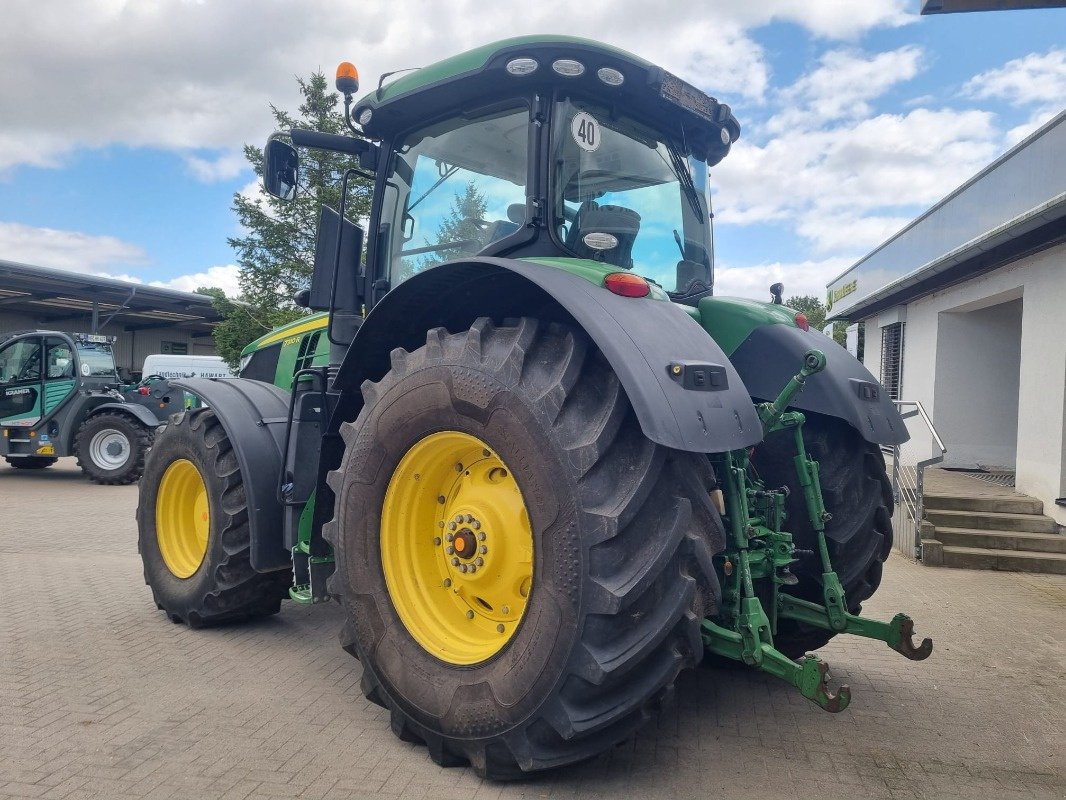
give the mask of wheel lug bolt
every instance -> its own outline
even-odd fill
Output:
[[[479,548],[479,552],[483,555],[487,553],[488,549],[486,545],[481,545]]]
[[[437,502],[440,504],[444,504],[446,500],[444,496],[440,495],[439,497],[438,495]]]
[[[478,540],[484,542],[487,538],[487,536],[485,532],[480,532],[478,535]]]
[[[457,525],[455,522],[451,522],[447,525],[450,531],[454,531],[457,529]]]
[[[451,563],[454,567],[459,565],[459,560],[456,556],[451,559]]]
[[[451,533],[447,533],[445,536],[445,540],[451,543],[454,539],[454,535]]]
[[[434,537],[433,541],[435,546],[440,546],[442,542],[441,538],[439,537]]]
[[[507,606],[503,606],[500,611],[504,614],[509,614],[510,612],[509,607]]]
[[[471,620],[474,619],[474,614],[473,610],[467,610],[466,615],[467,619]]]
[[[455,551],[453,546],[449,545],[446,549],[446,554],[451,555],[453,555]]]
[[[449,588],[452,584],[452,582],[450,578],[445,578],[443,582],[443,584],[445,588]]]
[[[471,574],[476,573],[477,569],[477,565],[469,565],[468,570]]]
[[[483,566],[484,562],[483,558],[479,557],[475,560],[475,565],[479,567]]]
[[[473,520],[473,518],[472,514],[466,514],[465,517],[465,521],[470,524]]]
[[[464,468],[463,464],[461,462],[457,462],[455,465],[455,469],[457,472],[461,472],[465,469]]]
[[[439,521],[438,523],[438,527],[440,528],[444,528],[445,526],[445,525],[444,521]]]
[[[468,572],[468,566],[465,564],[460,564],[459,567],[460,572],[464,574]]]
[[[455,520],[456,523],[461,524],[464,520],[464,519],[463,515],[459,514],[460,515],[456,515]]]
[[[498,624],[496,628],[497,632],[502,634],[505,630],[505,626],[501,623],[502,624]]]
[[[471,525],[474,530],[476,530],[480,529],[481,525],[480,521],[476,519],[472,521]]]

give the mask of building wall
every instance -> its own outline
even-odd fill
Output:
[[[160,353],[163,341],[187,344],[189,355],[216,355],[212,337],[193,337],[191,330],[179,326],[135,331],[124,331],[125,321],[117,321],[99,330],[101,334],[116,336],[117,340],[114,346],[116,365],[138,373],[147,355]],[[72,320],[56,323],[48,323],[29,315],[6,312],[0,306],[0,334],[15,330],[30,329],[49,329],[72,333],[90,333],[90,320]]]
[[[1004,418],[1013,415],[1009,398],[1015,387],[1010,349],[1018,346],[1017,383],[1016,482],[1019,491],[1043,500],[1045,512],[1066,526],[1066,508],[1055,506],[1055,498],[1066,496],[1066,259],[1066,246],[1058,245],[958,285],[914,300],[902,309],[894,309],[866,321],[866,364],[875,376],[880,374],[881,327],[905,315],[902,399],[921,401],[944,438],[950,453],[966,458],[966,443],[960,443],[960,429],[1001,426]],[[903,458],[913,460],[930,457],[933,449],[931,439],[918,425],[910,424],[913,440],[903,447]],[[960,392],[958,369],[974,371],[963,363],[972,359],[985,364],[969,383],[972,393]],[[1009,430],[990,431],[989,447],[1002,454],[1009,445]],[[1021,314],[1019,345],[1011,343],[1009,331],[1016,329],[1019,306]],[[988,329],[977,333],[982,322]],[[998,329],[1002,337],[990,335]]]

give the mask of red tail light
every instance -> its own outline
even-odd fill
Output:
[[[630,297],[646,297],[650,292],[650,285],[643,277],[629,272],[615,272],[607,275],[604,279],[604,285],[611,292],[621,296]]]
[[[138,388],[138,393],[142,396],[147,396],[150,394],[150,390],[146,387],[143,386]]]
[[[809,331],[810,327],[809,322],[805,314],[800,312],[795,315],[794,319],[797,326],[805,331]]]

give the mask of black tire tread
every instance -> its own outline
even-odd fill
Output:
[[[58,459],[53,457],[43,456],[21,456],[19,457],[5,457],[5,460],[12,468],[26,470],[38,470],[47,468],[53,465]]]
[[[217,481],[220,487],[222,518],[219,523],[223,557],[216,563],[208,565],[214,574],[209,588],[193,601],[178,605],[170,604],[152,583],[149,569],[144,570],[145,583],[151,588],[156,605],[174,622],[197,628],[236,622],[277,613],[291,583],[291,574],[287,571],[258,573],[251,566],[251,544],[245,490],[237,459],[224,428],[212,410],[204,408],[187,411],[174,417],[159,438],[179,435],[186,429],[196,438],[212,469],[213,475],[204,479]],[[154,532],[154,525],[148,525],[155,511],[144,504],[145,488],[142,484],[137,515],[142,537],[148,529]],[[143,556],[144,546],[138,543]]]
[[[856,430],[842,420],[808,412],[804,430],[804,443],[809,455],[819,462],[823,501],[832,518],[827,525],[827,540],[831,561],[844,588],[849,611],[859,614],[863,602],[871,597],[880,585],[884,563],[891,551],[893,536],[891,523],[893,496],[882,453],[876,445],[866,442]],[[758,472],[770,487],[787,485],[791,491],[786,504],[787,515],[786,529],[793,533],[798,547],[815,552],[792,567],[800,581],[790,592],[814,602],[822,603],[821,566],[818,558],[815,532],[810,524],[802,490],[798,485],[792,465],[795,448],[791,431],[774,433],[757,448],[753,461]],[[774,639],[776,646],[792,658],[825,645],[836,633],[783,620]]]
[[[82,422],[76,435],[75,452],[77,459],[77,464],[91,481],[103,485],[127,485],[138,481],[143,473],[147,454],[152,446],[154,438],[153,431],[137,421],[133,421],[130,415],[120,412],[102,412],[90,416]],[[127,436],[130,440],[131,456],[124,469],[115,475],[110,475],[93,463],[87,452],[89,435],[93,429],[101,420],[110,425],[127,431]]]
[[[551,695],[528,720],[492,740],[450,739],[409,719],[369,670],[351,623],[342,630],[342,645],[364,662],[363,689],[368,699],[389,709],[394,732],[403,739],[425,742],[432,760],[446,767],[470,763],[480,776],[504,780],[594,757],[630,735],[653,715],[681,670],[695,666],[704,657],[698,626],[705,615],[713,613],[720,592],[709,556],[724,545],[724,531],[708,495],[712,479],[707,459],[657,446],[645,438],[613,370],[582,332],[525,318],[499,328],[483,317],[467,331],[451,335],[442,329],[429,330],[426,346],[410,353],[393,351],[393,370],[379,382],[363,385],[368,408],[408,374],[442,362],[492,372],[497,380],[532,399],[536,414],[570,459],[588,532],[588,568],[582,591],[589,598],[580,636]],[[347,447],[357,446],[359,421],[343,425]],[[331,589],[344,598],[345,570],[339,563]],[[338,552],[339,521],[335,518],[323,531]],[[330,482],[339,486],[347,458]]]

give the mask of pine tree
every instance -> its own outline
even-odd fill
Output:
[[[227,240],[236,251],[239,268],[240,303],[235,303],[217,290],[208,291],[224,320],[216,329],[214,339],[220,356],[235,365],[244,346],[276,326],[300,317],[305,312],[291,303],[296,292],[310,286],[320,206],[326,204],[338,209],[341,180],[345,170],[356,165],[350,156],[305,148],[300,155],[300,183],[295,201],[283,201],[260,193],[251,197],[236,192],[232,207],[245,234]],[[331,133],[343,133],[346,127],[337,92],[328,91],[328,82],[322,72],[315,72],[307,79],[296,77],[303,99],[295,116],[271,104],[270,110],[279,131],[297,127]],[[350,178],[346,216],[353,220],[365,219],[369,214],[373,188],[365,179]],[[254,145],[245,145],[244,154],[259,180],[263,177],[263,149]]]
[[[439,223],[434,242],[426,241],[426,245],[465,241],[482,242],[486,225],[485,216],[487,209],[487,201],[477,187],[475,182],[471,180],[467,184],[463,192],[454,194],[453,207],[447,216]],[[481,245],[468,244],[465,246],[435,250],[420,258],[415,262],[405,258],[402,270],[404,279],[447,260],[479,250]]]

